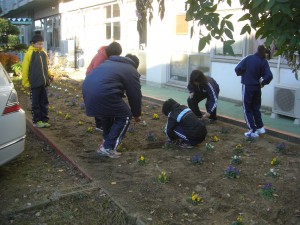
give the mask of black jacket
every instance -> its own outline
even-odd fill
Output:
[[[119,56],[111,56],[108,60],[104,61],[100,66],[92,70],[89,75],[85,79],[82,88],[83,96],[86,108],[86,113],[88,116],[111,117],[121,117],[132,116],[137,117],[141,115],[141,97],[142,99],[141,88],[139,78],[139,74],[136,69],[133,61],[128,58]],[[130,109],[123,99],[124,93],[125,91],[130,107]]]
[[[207,109],[208,113],[212,113],[215,109],[217,107],[218,101],[218,96],[220,91],[218,83],[211,77],[208,77],[208,84],[203,86],[200,85],[198,86],[189,83],[188,86],[189,93],[194,93],[194,95],[199,95],[204,97],[202,98],[207,98],[207,103],[206,101]]]
[[[180,126],[182,127],[185,134],[189,140],[203,140],[205,137],[207,133],[206,127],[203,121],[199,120],[197,116],[187,107],[183,105],[175,104],[171,112],[169,113],[166,126],[165,131],[170,140],[174,140],[178,137],[177,136],[174,132],[174,130],[176,126]]]

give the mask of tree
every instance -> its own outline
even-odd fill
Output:
[[[19,33],[19,29],[9,21],[5,19],[1,18],[0,19],[0,52],[17,51],[22,51],[28,48],[27,47],[27,46],[23,44],[20,44],[19,38],[18,37]]]
[[[268,48],[272,44],[276,46],[276,51],[275,55],[280,55],[284,57],[295,74],[296,79],[298,79],[298,71],[300,67],[300,62],[299,58],[300,54],[300,0],[239,0],[242,10],[246,13],[238,20],[246,22],[241,31],[240,35],[249,34],[254,31],[255,33],[255,38],[265,39],[265,44]],[[234,26],[230,20],[232,13],[222,17],[218,12],[218,6],[222,3],[231,6],[232,0],[186,0],[186,21],[192,21],[200,27],[200,38],[198,48],[199,52],[214,39],[219,40],[223,42],[223,54],[227,54],[234,55],[232,45],[235,41],[233,37]],[[209,32],[205,36],[202,32],[204,28]],[[192,27],[191,34],[194,34],[194,28]]]

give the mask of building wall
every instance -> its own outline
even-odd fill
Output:
[[[57,14],[61,14],[61,40],[65,43],[59,50],[69,52],[63,48],[73,43],[76,37],[75,45],[84,50],[82,66],[86,67],[100,46],[106,45],[113,40],[105,38],[105,6],[113,4],[119,4],[120,8],[120,14],[119,18],[121,25],[121,38],[119,41],[123,48],[123,56],[127,53],[137,54],[141,58],[140,71],[142,77],[150,84],[162,85],[166,84],[180,86],[185,88],[187,84],[189,75],[192,70],[198,68],[202,70],[207,74],[215,78],[220,85],[221,89],[220,96],[239,101],[241,100],[241,89],[240,78],[234,74],[234,68],[241,59],[254,51],[259,42],[254,40],[252,36],[246,36],[241,37],[239,33],[242,26],[235,26],[236,30],[234,34],[236,38],[236,43],[234,47],[237,55],[235,57],[229,56],[223,56],[219,43],[214,42],[200,53],[196,52],[199,39],[196,31],[191,40],[190,35],[191,22],[188,25],[188,32],[178,29],[177,19],[185,15],[184,6],[185,0],[165,0],[166,10],[163,21],[158,17],[157,6],[157,1],[153,1],[154,7],[154,17],[150,24],[147,25],[147,46],[139,46],[139,37],[136,27],[137,21],[135,1],[131,0],[116,1],[106,0],[101,1],[95,0],[76,1],[75,0],[64,3],[60,3],[57,7],[39,8],[33,10],[35,19],[42,18]],[[274,86],[278,84],[283,84],[289,87],[300,87],[300,81],[296,80],[294,75],[288,67],[285,62],[279,59],[272,59],[270,64],[274,79],[270,85],[263,88],[263,93],[262,104],[271,108],[274,100]],[[237,20],[243,12],[236,2],[235,7],[221,9],[219,14],[226,14],[234,12],[233,19]],[[28,27],[24,33],[31,34]],[[20,12],[24,16],[30,12]],[[178,56],[184,57],[182,60],[177,60]],[[195,31],[199,28],[195,27]],[[173,74],[175,70],[177,74]]]

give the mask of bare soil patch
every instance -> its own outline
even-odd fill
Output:
[[[218,225],[231,224],[236,221],[238,216],[242,216],[243,224],[272,225],[286,224],[293,225],[300,224],[300,150],[298,145],[286,142],[284,151],[277,148],[283,141],[266,135],[254,140],[246,140],[243,135],[245,128],[238,127],[219,121],[213,124],[207,124],[208,132],[206,140],[195,148],[188,150],[180,149],[174,146],[164,146],[165,137],[162,131],[167,119],[161,113],[161,106],[147,101],[143,101],[143,117],[144,123],[131,125],[119,150],[123,153],[121,159],[111,159],[98,156],[95,151],[102,138],[101,133],[95,131],[94,119],[86,116],[82,105],[81,82],[73,80],[64,75],[57,78],[49,89],[50,115],[52,127],[43,131],[83,168],[118,202],[131,213],[140,218],[146,223],[155,225],[178,224],[214,224]],[[232,164],[239,171],[238,178],[228,178],[225,173],[235,155],[241,158],[241,164]],[[20,81],[14,80],[24,109],[28,103],[28,96],[21,91]],[[158,178],[163,172],[167,174],[168,183],[161,183]],[[192,201],[193,192],[202,200],[198,203]],[[145,159],[145,164],[139,162],[142,155]],[[160,119],[153,119],[153,114],[157,114]],[[237,145],[241,145],[241,151],[236,150]],[[193,160],[197,159],[201,162],[194,164]],[[209,149],[208,144],[214,147]]]

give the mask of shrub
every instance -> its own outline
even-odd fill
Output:
[[[12,69],[12,65],[13,65],[19,62],[18,56],[14,54],[4,53],[5,52],[0,52],[0,61],[1,63],[8,73],[12,72],[13,71]]]

